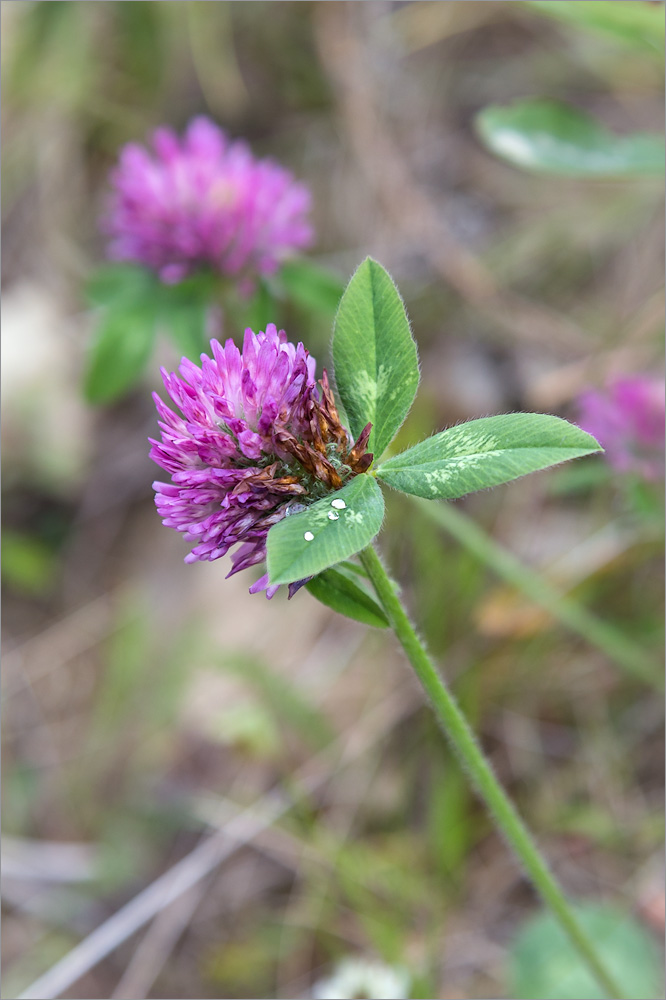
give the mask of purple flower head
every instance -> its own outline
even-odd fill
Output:
[[[230,338],[223,346],[216,340],[211,341],[212,358],[202,354],[200,367],[184,358],[177,373],[161,372],[168,395],[183,415],[173,412],[157,394],[153,394],[160,419],[161,441],[151,439],[150,457],[171,475],[171,483],[154,482],[156,504],[164,524],[183,533],[195,545],[185,561],[216,560],[240,542],[232,557],[231,574],[265,560],[267,530],[289,513],[290,507],[320,499],[327,491],[338,489],[347,478],[367,469],[373,457],[365,452],[370,430],[369,424],[354,445],[341,425],[325,372],[318,386],[315,381],[315,361],[301,343],[295,346],[271,323],[263,333],[246,330],[242,353]],[[270,597],[277,588],[269,588],[266,576],[251,588],[251,592],[266,588]],[[290,585],[291,595],[300,584]]]
[[[284,259],[312,243],[313,233],[307,217],[312,199],[307,186],[296,182],[289,172],[271,160],[255,160],[244,141],[232,141],[208,119],[199,116],[188,125],[182,140],[169,128],[160,128],[153,134],[153,154],[139,144],[127,144],[121,152],[119,162],[111,174],[112,198],[102,226],[110,238],[108,253],[112,259],[134,261],[156,271],[164,283],[175,283],[202,266],[239,278],[244,286],[258,275],[274,274]]]
[[[649,376],[635,376],[613,380],[603,392],[590,390],[582,394],[578,400],[581,427],[596,437],[604,448],[609,462],[618,472],[634,472],[646,479],[658,479],[663,475],[665,434],[665,380]]]

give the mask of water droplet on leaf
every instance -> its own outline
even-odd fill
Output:
[[[336,512],[332,511],[328,513],[328,519],[333,521],[338,520],[340,515]]]
[[[339,498],[337,498],[331,501],[331,506],[339,510],[345,509],[347,505],[346,505],[345,501]]]
[[[303,536],[306,541],[310,541],[314,540],[314,535],[311,531],[306,531]]]
[[[290,516],[304,511],[307,509],[306,505],[299,503],[290,503],[285,510],[285,517]]]

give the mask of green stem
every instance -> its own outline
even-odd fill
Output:
[[[429,698],[445,734],[499,828],[519,858],[536,888],[557,918],[578,952],[592,971],[601,986],[613,1000],[621,1000],[624,994],[597,954],[594,944],[584,931],[539,850],[512,803],[498,782],[482,752],[467,721],[435,668],[417,635],[374,548],[370,545],[358,555],[388,616],[395,633]]]
[[[526,566],[500,545],[451,503],[437,503],[415,499],[415,503],[425,516],[443,528],[463,546],[507,582],[518,589],[531,601],[545,610],[606,655],[628,673],[662,691],[664,686],[663,672],[645,650],[613,625],[598,618],[577,602],[563,595],[537,572]]]

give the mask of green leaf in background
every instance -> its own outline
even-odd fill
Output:
[[[116,399],[136,383],[147,363],[152,350],[156,329],[156,311],[154,303],[139,304],[131,302],[125,306],[105,310],[95,339],[90,350],[84,384],[86,398],[93,404],[109,403]]]
[[[153,293],[158,303],[160,324],[180,352],[190,359],[198,360],[201,353],[209,349],[209,338],[207,328],[208,311],[215,295],[214,276],[206,272],[202,272],[174,285],[159,284]]]
[[[665,34],[665,17],[663,4],[644,2],[640,0],[528,0],[525,5],[548,16],[585,30],[591,30],[611,38],[623,44],[650,48],[663,57]]]
[[[339,564],[334,568],[328,569],[313,578],[306,586],[311,595],[328,607],[350,618],[378,628],[385,628],[390,624],[383,610],[359,582],[359,574],[346,568],[345,564]]]
[[[2,532],[1,547],[1,559],[2,581],[12,589],[33,596],[38,596],[47,592],[53,583],[57,567],[57,554],[39,538],[5,527]]]
[[[665,160],[663,135],[644,133],[616,137],[591,116],[566,104],[546,99],[518,100],[509,106],[489,106],[478,114],[475,123],[480,138],[490,151],[516,166],[533,172],[583,178],[617,178],[637,176],[663,176]]]
[[[273,294],[268,284],[264,280],[260,280],[252,296],[247,302],[243,314],[242,328],[249,327],[256,333],[261,330],[265,331],[267,324],[277,321],[276,308]]]
[[[376,470],[377,478],[398,490],[428,499],[454,499],[475,491],[501,484],[556,464],[602,450],[593,437],[567,421],[551,415],[527,413],[518,413],[476,419],[450,428],[389,459]]]
[[[149,270],[134,265],[119,263],[103,264],[95,269],[86,281],[85,296],[90,305],[103,307],[116,305],[130,301],[137,301],[155,293],[159,283],[156,278]]]
[[[401,297],[391,278],[381,265],[368,257],[353,275],[342,298],[336,315],[332,348],[336,385],[354,437],[359,435],[369,421],[373,426],[368,448],[378,458],[390,443],[404,420],[413,402],[419,380],[417,352]]]
[[[283,325],[281,312],[282,304],[276,295],[276,285],[275,280],[260,278],[250,294],[244,293],[227,280],[220,285],[217,296],[224,304],[223,310],[225,323],[225,332],[224,339],[229,336],[242,339],[243,331],[248,327],[256,333],[266,328],[267,323],[274,322],[279,330]]]
[[[280,273],[283,286],[289,297],[298,304],[319,312],[334,315],[344,290],[344,284],[337,276],[306,258],[302,257],[285,262]]]
[[[313,576],[356,553],[366,546],[380,530],[384,514],[384,503],[381,491],[371,475],[362,474],[355,477],[339,490],[308,507],[306,511],[285,518],[270,529],[267,540],[267,568],[271,584],[284,584]]]
[[[194,302],[187,304],[181,303],[161,311],[160,323],[178,351],[184,356],[192,360],[198,360],[202,352],[209,351],[209,341],[206,334],[207,309],[204,302]]]
[[[594,1000],[605,996],[585,964],[573,948],[555,917],[549,913],[540,913],[523,927],[510,950],[508,995],[521,1000]],[[649,1000],[662,996],[660,985],[662,978],[661,963],[656,945],[650,936],[632,917],[605,906],[583,903],[575,908],[579,921],[592,940],[603,963],[624,988],[623,996],[637,1000]]]

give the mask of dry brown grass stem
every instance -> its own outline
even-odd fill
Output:
[[[436,207],[418,182],[383,117],[367,52],[354,20],[354,4],[333,2],[317,5],[314,21],[319,52],[338,98],[340,116],[354,153],[368,185],[396,230],[396,243],[405,238],[417,244],[445,283],[495,327],[525,343],[549,344],[554,349],[569,355],[584,353],[589,345],[589,336],[575,323],[566,317],[498,286],[493,274],[476,256],[458,242],[443,223]]]
[[[50,969],[20,994],[19,1000],[55,1000],[131,936],[199,884],[223,862],[274,824],[291,809],[292,803],[279,786],[275,787],[252,806],[240,811],[234,818],[201,842],[187,855],[164,873],[96,929]],[[334,746],[315,756],[294,775],[294,787],[307,796],[324,785],[339,768],[348,766],[373,747],[411,708],[411,700],[405,689],[399,689],[384,699],[369,712],[361,727],[356,721],[336,740]],[[166,927],[159,939],[160,955],[168,938]],[[182,921],[180,917],[168,928],[172,937]]]

